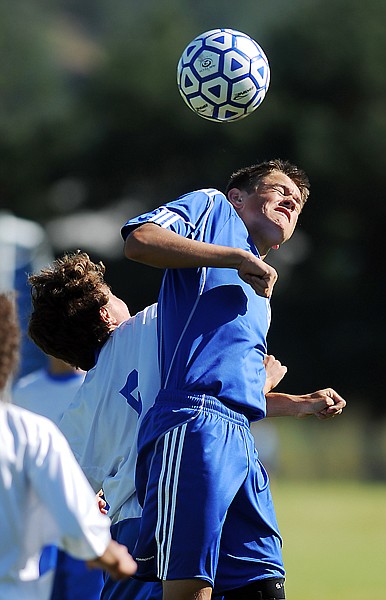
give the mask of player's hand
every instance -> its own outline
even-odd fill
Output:
[[[334,390],[331,388],[327,388],[307,395],[301,396],[302,400],[298,405],[299,410],[298,417],[301,418],[311,415],[315,415],[318,419],[323,420],[334,417],[341,414],[346,405],[346,401]]]
[[[107,514],[108,512],[107,508],[106,510],[107,503],[103,496],[103,491],[102,489],[97,493],[96,498],[99,510],[102,514]]]
[[[264,361],[264,365],[266,372],[266,380],[264,388],[264,393],[265,395],[275,388],[287,373],[287,367],[281,364],[282,363],[272,355],[266,355]]]
[[[96,568],[106,570],[114,580],[124,579],[133,575],[137,569],[137,565],[129,553],[127,547],[112,540],[111,540],[104,553],[102,556],[93,560],[86,561],[87,566],[92,569]]]
[[[238,273],[241,279],[250,285],[254,290],[257,295],[268,298],[272,295],[273,288],[276,282],[278,276],[276,271],[274,268],[252,254],[248,252],[242,259],[238,267]]]

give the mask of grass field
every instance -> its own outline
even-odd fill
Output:
[[[273,479],[272,490],[279,524],[284,540],[283,553],[287,574],[286,591],[288,600],[367,600],[386,597],[384,586],[386,559],[386,484],[371,484],[355,482],[301,481],[285,481]]]

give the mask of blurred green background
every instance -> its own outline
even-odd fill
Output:
[[[280,388],[296,394],[331,386],[348,400],[345,416],[328,422],[279,420],[275,422],[280,441],[277,473],[284,478],[386,481],[385,324],[385,274],[383,254],[386,213],[386,3],[380,0],[276,0],[269,2],[246,0],[235,3],[174,0],[164,3],[153,0],[17,0],[0,0],[0,211],[39,223],[55,255],[79,247],[107,265],[107,279],[117,294],[125,298],[133,313],[156,299],[162,272],[123,261],[119,228],[126,219],[195,188],[224,185],[233,169],[277,156],[289,159],[308,171],[313,190],[292,241],[268,258],[280,273],[272,302],[273,318],[268,349],[290,369]],[[262,44],[271,64],[271,84],[266,98],[256,112],[243,121],[227,124],[210,123],[192,113],[181,100],[176,85],[176,66],[183,48],[198,34],[215,27],[229,27],[246,32]]]
[[[337,482],[316,481],[309,482],[282,479],[273,482],[272,486],[279,522],[284,539],[283,554],[287,571],[286,592],[288,600],[361,600],[373,598],[383,598],[384,574],[384,565],[386,549],[385,533],[386,525],[385,499],[386,487],[384,483]]]
[[[349,402],[342,427],[352,426],[354,447],[343,465],[339,456],[345,448],[340,439],[336,461],[329,461],[329,468],[353,474],[354,453],[360,477],[385,479],[385,281],[383,251],[386,205],[386,4],[377,0],[308,0],[232,3],[172,0],[166,4],[155,1],[57,0],[0,0],[1,69],[0,74],[0,208],[41,224],[56,255],[79,247],[107,265],[107,278],[117,294],[125,298],[133,312],[155,300],[162,272],[123,261],[119,228],[127,218],[198,187],[223,186],[234,168],[279,155],[301,165],[309,174],[313,190],[292,241],[268,258],[280,273],[274,296],[269,350],[290,368],[281,388],[297,394],[328,386],[335,387]],[[271,84],[266,99],[256,112],[243,121],[225,124],[210,123],[191,112],[180,98],[176,84],[176,65],[183,48],[200,32],[225,25],[248,33],[262,45],[271,63]],[[322,430],[325,445],[331,425],[308,425],[296,432],[296,436],[307,436],[314,450],[308,453],[318,460],[315,441]]]

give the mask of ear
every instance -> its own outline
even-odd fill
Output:
[[[116,323],[115,319],[111,316],[109,311],[107,307],[106,306],[102,306],[99,311],[100,315],[102,321],[106,323],[110,326],[116,325]]]
[[[228,192],[227,196],[229,201],[237,211],[243,208],[244,202],[243,193],[240,189],[236,188],[231,188]]]

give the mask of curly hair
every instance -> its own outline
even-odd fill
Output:
[[[75,367],[88,370],[94,366],[96,353],[104,344],[110,333],[109,325],[100,318],[100,308],[108,303],[109,295],[109,287],[104,280],[105,267],[103,263],[95,264],[87,254],[78,251],[56,259],[50,267],[42,269],[39,273],[30,275],[28,280],[31,286],[32,305],[33,309],[30,317],[28,331],[30,337],[45,353],[61,359]]]
[[[13,295],[1,293],[0,296],[0,393],[4,390],[10,377],[16,370],[19,358],[19,354],[20,332],[15,303]]]
[[[262,162],[248,167],[242,168],[232,174],[226,187],[225,195],[234,187],[245,190],[249,194],[255,190],[258,183],[262,178],[274,171],[278,171],[288,176],[297,186],[301,193],[303,207],[309,195],[310,185],[308,177],[304,171],[287,161],[280,159],[273,159],[273,160]]]

